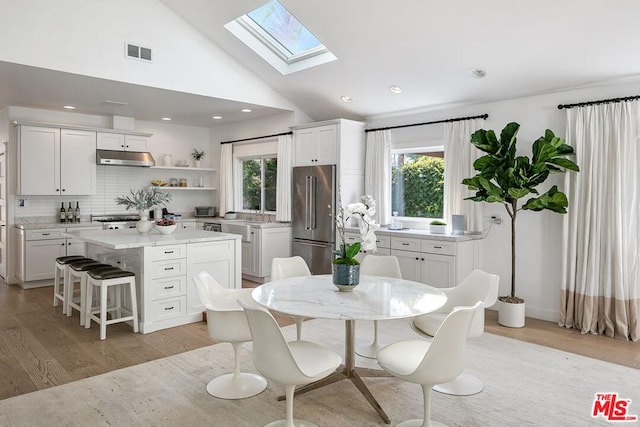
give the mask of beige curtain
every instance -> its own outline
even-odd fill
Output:
[[[378,224],[389,224],[391,220],[391,136],[390,130],[370,131],[366,135],[365,176],[364,175],[365,194],[372,195],[376,203],[376,211],[374,217],[374,221]]]
[[[637,317],[640,307],[640,253],[639,249],[640,215],[640,154],[638,124],[640,107],[637,101],[589,106],[567,110],[567,122],[566,141],[576,149],[576,162],[582,171],[565,175],[565,188],[569,201],[568,213],[564,218],[563,255],[563,276],[559,325],[578,329],[583,333],[601,334],[636,341],[640,338],[640,324]]]
[[[476,172],[473,168],[473,163],[482,153],[470,143],[471,134],[480,128],[481,118],[445,123],[444,132],[445,166],[444,172],[445,176],[444,183],[444,219],[449,225],[452,214],[465,215],[465,230],[473,232],[483,231],[482,204],[464,199],[475,194],[460,183],[463,179],[474,176]]]
[[[223,216],[225,212],[234,210],[234,197],[233,174],[233,145],[230,143],[226,144],[222,144],[220,158],[219,198],[220,208],[220,215]]]
[[[293,157],[293,142],[292,135],[281,135],[278,139],[276,190],[276,221],[291,222],[292,177]]]

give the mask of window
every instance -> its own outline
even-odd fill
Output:
[[[435,147],[392,150],[392,192],[392,212],[396,212],[399,217],[439,219],[443,218],[444,174],[444,147]]]
[[[276,211],[276,187],[277,159],[274,157],[261,157],[257,158],[249,158],[241,159],[242,177],[242,209],[274,212]]]
[[[271,65],[284,75],[329,62],[337,59],[310,31],[277,0],[273,0],[226,24],[224,28],[228,30]]]

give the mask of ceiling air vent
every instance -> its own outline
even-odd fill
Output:
[[[152,49],[150,48],[140,46],[129,43],[125,43],[125,56],[128,58],[152,62]]]

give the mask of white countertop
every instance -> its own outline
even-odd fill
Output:
[[[67,237],[76,238],[92,244],[111,249],[122,249],[181,244],[205,242],[211,241],[236,239],[240,240],[241,236],[239,235],[209,231],[177,228],[172,234],[166,235],[160,234],[156,229],[148,233],[139,233],[134,229],[110,230],[76,231],[70,231],[61,234]]]
[[[45,222],[25,220],[26,221],[21,221],[15,224],[15,227],[19,229],[27,230],[55,228],[71,228],[94,227],[102,227],[102,223],[97,222],[83,221],[76,223],[64,223],[47,221]],[[196,218],[180,218],[174,220],[178,223],[192,222],[196,222]]]
[[[199,218],[199,222],[213,223],[218,224],[228,223],[239,224],[247,224],[259,228],[282,228],[291,227],[291,222],[274,222],[252,221],[244,219],[227,219],[220,217],[215,217],[213,218],[209,218],[203,221]]]
[[[416,229],[404,228],[400,230],[392,230],[387,227],[383,227],[375,231],[376,235],[381,235],[414,238],[420,238],[432,240],[447,241],[454,241],[456,242],[473,240],[482,239],[482,234],[467,234],[461,235],[432,233],[428,230],[424,229]],[[359,229],[356,227],[346,227],[347,231],[359,233]]]

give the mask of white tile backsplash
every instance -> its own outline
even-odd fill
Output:
[[[189,186],[194,186],[197,178],[203,175],[205,188],[209,186],[212,181],[212,172],[206,172],[193,170],[179,171],[134,167],[112,166],[97,166],[96,195],[90,196],[17,196],[17,198],[28,200],[25,207],[16,207],[15,217],[46,217],[56,216],[60,208],[60,203],[65,202],[65,209],[70,201],[75,208],[76,202],[79,202],[82,215],[120,213],[126,212],[124,207],[116,205],[115,198],[121,195],[128,194],[131,189],[136,189],[150,185],[150,180],[161,179],[167,181],[171,178],[186,178]],[[192,213],[195,206],[216,206],[216,191],[192,190],[167,190],[172,196],[172,200],[166,208],[171,212],[187,214]],[[16,222],[20,221],[16,218]]]

